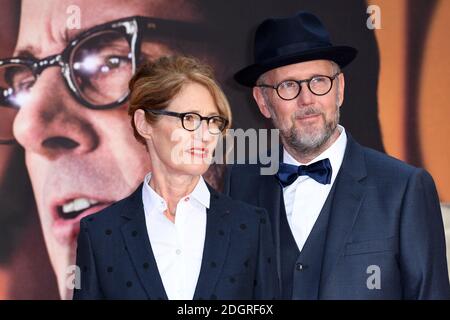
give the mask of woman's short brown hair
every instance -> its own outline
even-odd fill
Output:
[[[172,56],[164,56],[152,62],[148,62],[139,67],[137,71],[129,82],[130,98],[129,102],[128,113],[131,117],[131,123],[136,139],[146,146],[146,142],[136,129],[134,122],[134,113],[139,109],[148,108],[156,110],[165,109],[176,95],[180,92],[184,85],[191,83],[197,83],[202,85],[208,89],[214,100],[220,115],[229,120],[227,127],[230,128],[232,117],[230,107],[227,99],[214,77],[212,69],[207,65],[202,63],[195,58],[176,55]],[[157,116],[147,112],[145,114],[147,122],[151,123],[157,121]]]

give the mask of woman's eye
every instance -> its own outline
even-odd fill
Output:
[[[213,118],[209,121],[216,125],[219,125],[223,123],[224,122],[221,118],[217,117]]]
[[[194,121],[194,116],[192,115],[188,115],[190,114],[186,115],[185,114],[184,119],[186,121]]]

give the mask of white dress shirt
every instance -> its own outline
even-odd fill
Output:
[[[145,176],[142,197],[144,208],[147,231],[153,252],[166,294],[170,300],[189,300],[193,299],[200,271],[205,240],[207,213],[210,203],[210,193],[206,184],[201,176],[192,193],[182,198],[177,205],[175,223],[171,222],[163,213],[167,208],[167,202],[151,188],[149,184],[151,177],[151,172]]]
[[[326,158],[330,160],[332,170],[331,183],[326,185],[322,184],[307,176],[300,176],[290,185],[283,189],[283,194],[287,218],[289,225],[299,250],[301,251],[319,215],[331,189],[342,163],[345,151],[347,140],[345,129],[339,125],[338,127],[340,134],[337,140],[325,151],[310,162],[305,164],[299,163],[284,148],[283,155],[283,162],[297,166],[302,165],[308,165]]]

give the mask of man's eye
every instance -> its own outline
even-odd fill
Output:
[[[105,65],[106,65],[111,68],[116,68],[120,66],[120,63],[121,61],[119,57],[110,57],[106,59],[106,61]]]
[[[32,77],[23,80],[13,87],[16,92],[27,91],[34,85],[35,81],[34,77]]]
[[[106,61],[105,65],[112,69],[120,67],[122,65],[130,62],[130,58],[129,60],[128,57],[120,56],[111,56],[106,59]]]
[[[27,72],[28,73],[19,72],[21,73],[14,74],[13,78],[12,76],[10,87],[11,86],[15,92],[27,91],[34,85],[35,81],[36,80],[34,76]]]
[[[329,79],[328,78],[321,76],[319,77],[315,77],[311,79],[311,82],[314,83],[318,84],[321,83],[325,82]]]
[[[297,87],[297,83],[294,81],[285,81],[283,82],[279,85],[280,90],[281,89],[290,89],[295,88]]]
[[[4,82],[11,88],[15,91],[27,90],[32,87],[35,82],[35,78],[31,71],[25,68],[21,67],[12,67],[6,71]]]
[[[102,73],[106,73],[116,69],[118,69],[129,63],[130,63],[130,59],[127,58],[129,57],[119,56],[109,56],[111,57],[107,57],[104,59],[104,63],[100,66],[99,67],[99,71]]]
[[[73,68],[76,72],[81,72],[87,74],[95,74],[102,73],[104,74],[118,69],[122,67],[128,66],[132,61],[126,56],[111,55],[107,56],[95,55],[90,55],[81,60],[74,63]]]

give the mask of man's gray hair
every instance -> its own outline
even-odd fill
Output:
[[[258,77],[258,78],[256,82],[256,84],[257,86],[263,84],[267,84],[265,83],[267,79],[267,72],[266,72],[262,74]]]
[[[333,74],[339,73],[341,72],[341,68],[340,67],[336,62],[332,61],[330,61],[332,65],[332,68]]]

